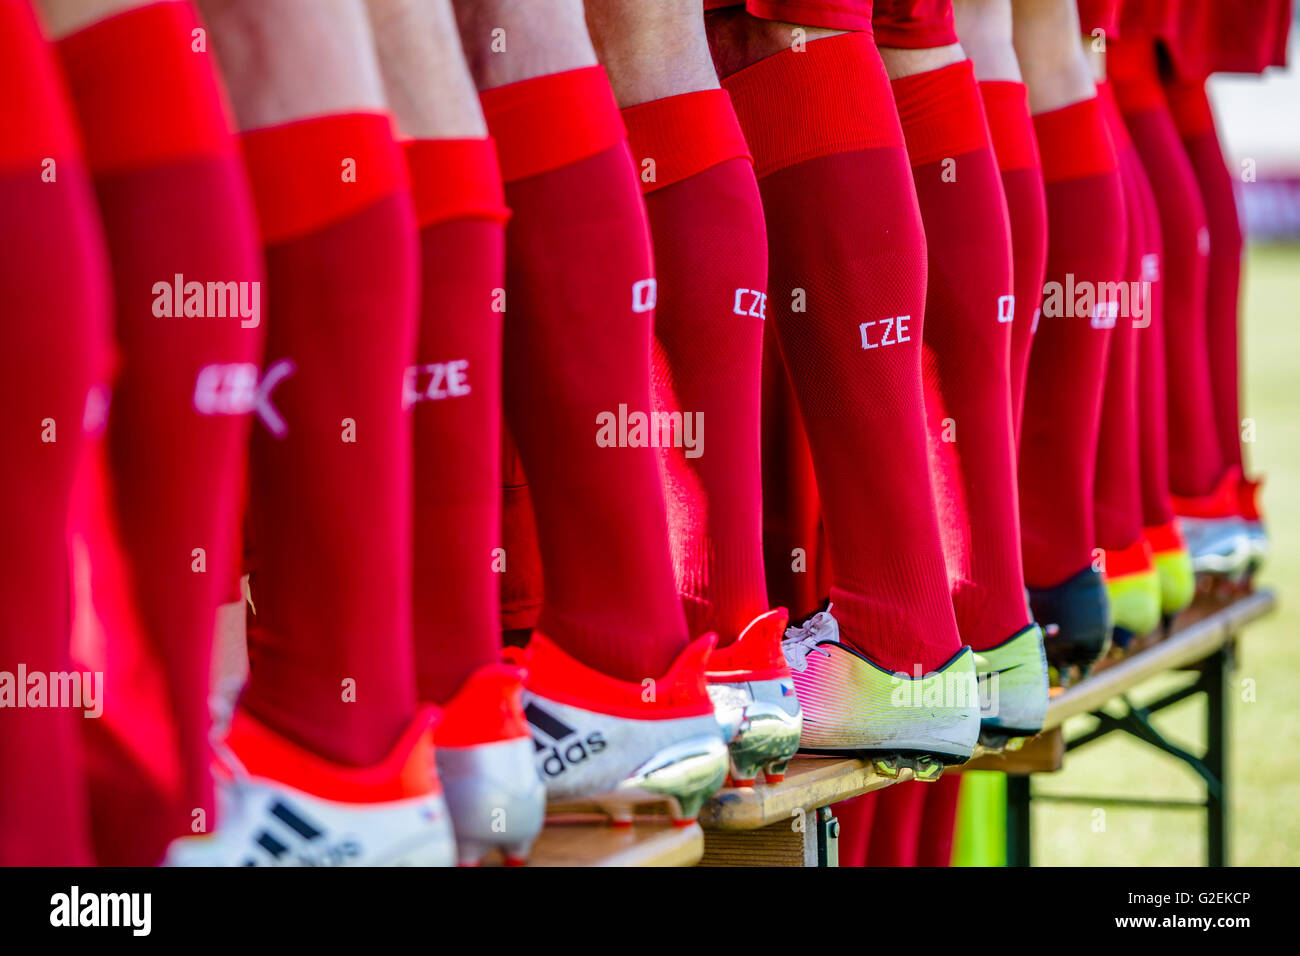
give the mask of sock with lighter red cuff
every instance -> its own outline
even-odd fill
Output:
[[[1137,160],[1108,83],[1097,86],[1108,130],[1115,142],[1125,200],[1128,231],[1123,246],[1126,250],[1124,277],[1129,289],[1127,314],[1118,315],[1112,335],[1107,370],[1098,445],[1094,497],[1097,546],[1107,551],[1122,551],[1141,539],[1144,515],[1141,502],[1138,385],[1139,337],[1149,317],[1149,300],[1141,295],[1144,256],[1148,253],[1142,246],[1143,230],[1132,166]]]
[[[1144,42],[1113,43],[1108,58],[1112,87],[1154,194],[1162,232],[1165,285],[1164,313],[1170,485],[1173,494],[1192,498],[1212,492],[1224,469],[1215,417],[1206,320],[1206,296],[1210,239],[1205,208],[1194,171],[1178,135],[1158,78],[1155,50]]]
[[[768,610],[762,551],[762,498],[759,426],[763,326],[766,313],[767,249],[762,207],[746,143],[725,90],[706,90],[648,102],[622,111],[634,162],[639,170],[654,247],[658,295],[651,372],[654,412],[666,416],[672,433],[658,451],[677,586],[692,636],[716,630],[722,646],[735,639],[754,618]]]
[[[255,612],[248,615],[251,678],[242,703],[252,715],[289,740],[333,762],[363,767],[381,760],[407,728],[416,709],[411,623],[411,421],[403,402],[403,381],[414,353],[419,269],[417,235],[405,165],[386,114],[332,114],[250,132],[242,137],[266,246],[270,308],[266,365],[258,391],[261,410],[252,445],[250,592]]]
[[[1031,588],[1052,589],[1092,565],[1095,542],[1094,475],[1109,342],[1115,319],[1108,299],[1097,300],[1104,284],[1115,284],[1123,275],[1126,220],[1116,158],[1096,97],[1034,117],[1046,185],[1049,228],[1049,253],[1041,317],[1031,351],[1019,461],[1021,528],[1026,582]]]
[[[835,579],[830,594],[843,638],[882,666],[911,673],[916,665],[927,671],[943,665],[961,646],[953,613],[928,467],[921,367],[925,280],[925,240],[903,139],[884,68],[869,35],[847,34],[814,41],[802,52],[784,51],[725,79],[754,156],[766,216],[770,254],[769,307],[811,446]],[[791,114],[804,119],[791,127]]]
[[[1239,308],[1242,246],[1243,241],[1232,176],[1226,165],[1203,80],[1166,84],[1165,91],[1170,110],[1203,199],[1209,233],[1206,297],[1206,338],[1214,415],[1220,451],[1225,469],[1243,468],[1240,401],[1240,345]]]
[[[29,675],[69,673],[71,583],[66,530],[74,477],[85,446],[83,427],[89,389],[107,373],[106,334],[110,311],[106,256],[94,198],[65,89],[54,56],[26,2],[0,3],[0,87],[7,95],[5,135],[0,141],[0,205],[6,212],[0,231],[6,251],[0,269],[0,298],[5,304],[5,319],[0,325],[0,442],[5,464],[0,470],[0,540],[6,542],[6,562],[0,573],[0,604],[5,610],[0,632],[0,668],[11,682],[22,667]],[[0,792],[0,866],[86,865],[92,862],[84,764],[79,737],[81,714],[69,707],[27,707],[28,683],[23,679],[0,706],[0,765],[6,769]]]
[[[1015,488],[1016,466],[1009,379],[1011,331],[1016,305],[1012,292],[1012,241],[999,173],[972,64],[964,61],[943,68],[898,79],[892,85],[913,171],[929,252],[923,363],[932,471],[956,618],[963,642],[978,650],[998,645],[1030,623],[1018,543],[1019,519]]]
[[[265,331],[261,319],[263,269],[253,208],[210,53],[193,51],[193,33],[200,25],[189,3],[157,3],[102,20],[61,40],[58,47],[77,109],[109,246],[116,303],[116,337],[121,361],[113,389],[106,439],[112,476],[109,491],[149,649],[165,676],[177,748],[185,784],[178,806],[113,796],[137,791],[136,780],[102,780],[97,804],[114,809],[97,827],[138,834],[139,860],[117,862],[154,863],[169,837],[190,832],[199,810],[210,820],[214,806],[209,767],[209,687],[216,606],[227,598],[236,555],[252,397]]]
[[[482,92],[488,126],[497,142],[511,219],[507,229],[507,307],[504,340],[504,404],[525,470],[537,525],[545,591],[538,628],[585,664],[611,677],[637,681],[664,673],[687,644],[687,630],[673,578],[664,500],[648,426],[651,407],[650,354],[655,288],[649,233],[622,122],[602,68],[592,67],[530,79]]]
[[[421,304],[415,362],[406,372],[402,403],[411,409],[414,439],[413,560],[413,625],[417,684],[420,700],[445,705],[476,670],[500,660],[499,583],[490,559],[500,542],[501,311],[493,306],[496,292],[504,283],[504,224],[507,217],[495,148],[491,139],[413,141],[404,144],[421,243]]]
[[[1016,305],[1011,330],[1009,377],[1016,443],[1018,448],[1023,413],[1025,385],[1034,330],[1038,322],[1047,255],[1048,221],[1042,169],[1026,88],[1023,83],[1008,81],[983,81],[979,85],[984,104],[992,142],[1000,170],[1012,239],[1014,300]]]

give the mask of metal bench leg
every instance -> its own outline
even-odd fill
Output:
[[[1229,691],[1227,684],[1230,668],[1230,643],[1204,661],[1201,681],[1206,691],[1206,713],[1207,747],[1202,762],[1220,785],[1216,788],[1207,788],[1206,804],[1207,816],[1207,864],[1213,867],[1225,866],[1228,862],[1228,732],[1227,699]]]

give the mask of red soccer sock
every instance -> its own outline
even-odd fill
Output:
[[[1206,336],[1214,416],[1224,469],[1243,468],[1240,407],[1239,306],[1242,244],[1243,240],[1232,178],[1225,162],[1203,81],[1189,81],[1165,86],[1170,109],[1203,199],[1210,239],[1207,266],[1206,312]]]
[[[762,467],[763,545],[768,597],[773,604],[790,609],[792,621],[798,622],[823,607],[827,592],[821,588],[825,570],[823,564],[820,503],[808,440],[780,349],[774,323],[769,314],[764,333],[763,351],[761,428],[762,434]]]
[[[1049,252],[1041,316],[1031,352],[1019,460],[1020,511],[1025,578],[1031,588],[1052,588],[1092,564],[1095,540],[1094,507],[1094,472],[1111,322],[1106,304],[1095,301],[1103,283],[1115,283],[1123,276],[1125,223],[1123,199],[1115,155],[1096,97],[1034,117],[1045,182],[1049,225]]]
[[[921,358],[925,288],[925,242],[902,135],[883,65],[869,35],[846,34],[813,41],[803,52],[782,51],[726,79],[753,153],[766,215],[770,252],[769,304],[811,445],[834,575],[831,597],[844,639],[885,667],[908,672],[938,668],[960,649],[928,472]]]
[[[1011,233],[1013,257],[1013,285],[1016,307],[1012,325],[1009,368],[1012,409],[1017,449],[1023,415],[1024,393],[1034,329],[1037,324],[1047,257],[1048,220],[1041,162],[1025,84],[1011,81],[984,81],[979,84],[993,145],[1001,171]]]
[[[103,20],[64,39],[58,45],[80,119],[108,241],[116,296],[116,334],[120,355],[107,431],[112,501],[124,548],[131,564],[133,590],[151,650],[166,678],[185,787],[180,806],[163,806],[112,795],[136,790],[134,781],[104,781],[103,805],[114,807],[111,828],[138,833],[141,852],[160,851],[167,837],[190,832],[196,809],[213,814],[208,747],[208,701],[215,608],[228,595],[235,561],[251,405],[241,393],[214,389],[214,382],[243,381],[261,356],[260,286],[262,275],[253,211],[210,54],[191,50],[192,32],[200,26],[189,4],[161,2]]]
[[[402,402],[412,409],[414,441],[414,565],[413,622],[417,685],[421,701],[445,704],[473,671],[500,659],[499,580],[491,565],[492,551],[500,545],[501,312],[493,306],[494,291],[504,284],[504,223],[507,217],[494,144],[490,139],[416,141],[405,146],[421,240],[422,284],[420,321],[415,364],[407,370]]]
[[[637,680],[663,674],[686,644],[686,626],[674,583],[663,495],[648,426],[637,432],[632,415],[646,416],[651,410],[649,371],[655,285],[645,213],[617,107],[602,68],[593,67],[540,77],[485,91],[481,101],[497,144],[512,218],[507,230],[507,319],[504,353],[504,398],[511,429],[527,472],[544,572],[545,598],[537,627],[584,663],[618,679]]]
[[[272,307],[265,369],[259,389],[259,423],[253,434],[249,530],[254,544],[250,578],[249,646],[251,677],[242,706],[272,729],[331,761],[366,766],[383,758],[408,725],[416,707],[411,634],[411,430],[400,387],[414,351],[418,265],[415,225],[404,164],[386,115],[359,113],[320,117],[247,133],[242,141],[260,215]]]
[[[1224,470],[1216,428],[1206,330],[1206,292],[1209,233],[1200,190],[1163,95],[1156,70],[1154,49],[1143,43],[1114,43],[1107,57],[1115,94],[1154,194],[1162,232],[1165,282],[1165,346],[1168,396],[1169,469],[1172,493],[1188,498],[1211,493]]]
[[[949,867],[952,863],[952,855],[960,796],[962,776],[956,773],[945,773],[939,780],[926,784],[916,860],[916,865],[924,867]]]
[[[922,833],[922,822],[928,785],[913,781],[888,787],[876,793],[876,804],[867,856],[867,865],[874,867],[916,866]]]
[[[1162,527],[1174,519],[1169,486],[1167,402],[1164,335],[1163,246],[1158,213],[1152,188],[1139,158],[1134,151],[1128,168],[1131,184],[1132,201],[1128,203],[1128,213],[1138,228],[1130,228],[1130,241],[1136,243],[1141,251],[1142,280],[1151,284],[1146,328],[1138,329],[1137,392],[1140,488],[1144,527]]]
[[[26,2],[0,4],[0,86],[7,98],[6,134],[0,142],[0,207],[6,211],[1,233],[6,251],[0,270],[0,299],[6,306],[0,329],[0,443],[5,464],[0,470],[0,539],[5,542],[6,563],[0,571],[0,604],[6,611],[0,631],[0,670],[15,683],[21,667],[30,675],[69,672],[70,596],[66,527],[74,475],[84,448],[83,423],[89,388],[106,372],[103,348],[108,318],[107,265],[94,200],[62,81],[53,56]],[[0,866],[82,865],[91,863],[89,821],[79,726],[83,713],[69,706],[26,707],[29,686],[24,679],[0,708],[0,765],[6,769],[0,791]],[[102,681],[89,690],[103,692]]]
[[[668,510],[668,526],[677,583],[691,636],[716,630],[722,645],[730,642],[758,615],[768,610],[762,551],[762,497],[759,427],[763,325],[766,312],[767,250],[762,208],[749,154],[727,92],[710,89],[653,101],[623,111],[634,163],[641,170],[654,169],[654,178],[641,177],[652,238],[658,291],[651,379],[654,410],[667,415],[684,442],[659,449],[658,458]]]
[[[1029,624],[1019,546],[1019,521],[1015,487],[1016,468],[1009,380],[1009,358],[1015,303],[1012,293],[1012,241],[999,173],[972,64],[966,61],[893,81],[892,86],[908,148],[929,250],[923,365],[933,476],[956,617],[963,642],[978,650],[999,644]]]
[[[1129,285],[1129,309],[1118,315],[1110,346],[1098,446],[1094,495],[1097,546],[1116,553],[1136,544],[1143,532],[1143,515],[1140,476],[1138,381],[1139,338],[1149,316],[1149,300],[1132,292],[1142,289],[1144,248],[1142,242],[1144,234],[1133,167],[1139,164],[1108,83],[1099,83],[1098,94],[1106,123],[1116,149],[1124,195],[1128,230],[1123,247],[1127,250],[1123,278]]]

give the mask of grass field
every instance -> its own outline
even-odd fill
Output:
[[[1245,400],[1242,414],[1256,421],[1256,442],[1247,448],[1248,467],[1267,476],[1263,501],[1274,552],[1260,580],[1279,593],[1280,611],[1245,630],[1233,682],[1239,693],[1231,703],[1230,858],[1233,865],[1300,865],[1300,815],[1295,810],[1300,787],[1300,246],[1272,246],[1251,248],[1244,269]],[[1201,865],[1205,860],[1203,811],[1105,808],[1104,827],[1097,827],[1094,805],[1037,803],[1032,815],[1035,865]],[[1035,778],[1035,792],[1203,799],[1204,787],[1187,767],[1133,739],[1116,734],[1072,754],[1063,772]],[[1204,743],[1203,703],[1194,697],[1160,713],[1155,722],[1167,738],[1199,752]],[[1150,699],[1182,679],[1174,677],[1151,682],[1135,696]]]

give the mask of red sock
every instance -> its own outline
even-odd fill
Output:
[[[1242,456],[1239,372],[1239,307],[1242,237],[1232,176],[1227,168],[1202,79],[1165,86],[1168,102],[1204,202],[1210,239],[1206,297],[1206,331],[1212,397],[1219,447],[1225,469],[1244,466]]]
[[[727,92],[711,89],[649,102],[623,111],[634,162],[640,170],[654,249],[658,291],[651,379],[654,409],[706,428],[695,435],[696,447],[661,447],[658,457],[668,511],[668,526],[678,589],[692,636],[715,630],[724,645],[734,639],[756,616],[768,610],[762,555],[762,496],[759,427],[763,325],[766,312],[767,250],[762,208],[747,148]]]
[[[0,536],[8,559],[0,573],[0,604],[6,611],[0,634],[0,668],[13,680],[21,666],[29,673],[69,672],[70,588],[65,530],[74,475],[84,447],[83,422],[89,388],[106,372],[104,350],[109,302],[105,250],[90,185],[63,83],[53,57],[26,2],[0,4],[0,85],[7,99],[6,134],[0,142],[0,203],[5,254],[0,273],[0,300],[6,304],[0,328],[0,446],[5,464],[0,470]],[[18,708],[12,698],[0,710],[0,765],[6,770],[0,792],[0,866],[85,865],[91,862],[84,766],[79,737],[82,712],[69,707]],[[26,683],[13,689],[25,698]]]
[[[1175,495],[1193,497],[1210,493],[1224,471],[1215,420],[1206,332],[1206,290],[1209,237],[1205,210],[1196,178],[1176,130],[1157,76],[1154,49],[1144,43],[1113,43],[1108,58],[1114,92],[1154,193],[1162,230],[1165,284],[1165,344],[1168,399],[1169,462],[1171,489]]]
[[[841,867],[865,867],[867,863],[870,841],[878,791],[874,791],[833,805],[833,814],[840,824],[840,836],[838,846],[838,862]]]
[[[134,594],[152,653],[166,676],[185,786],[181,806],[164,806],[112,798],[113,781],[104,783],[120,830],[139,833],[142,848],[167,835],[190,833],[195,809],[213,813],[208,753],[208,698],[215,608],[229,593],[236,552],[251,404],[211,383],[243,380],[260,358],[264,333],[257,294],[263,276],[253,211],[210,53],[192,51],[192,32],[200,26],[189,3],[158,3],[111,17],[65,38],[58,46],[80,118],[108,241],[116,296],[116,334],[120,359],[106,435],[112,482],[110,492],[124,549],[130,560]],[[177,287],[184,283],[240,283],[234,298],[203,296],[202,317],[185,312],[198,303]],[[122,789],[133,792],[135,782],[123,780]],[[236,314],[239,297],[249,315]]]
[[[586,664],[619,679],[636,680],[664,673],[686,644],[686,627],[675,587],[655,448],[635,445],[636,431],[619,436],[618,419],[651,412],[649,373],[654,285],[649,234],[624,130],[603,69],[594,67],[531,79],[483,92],[482,99],[489,126],[498,144],[511,219],[507,232],[507,310],[504,375],[504,404],[528,477],[544,571],[545,601],[537,626]],[[629,447],[608,447],[608,439]]]
[[[922,821],[928,785],[912,781],[892,786],[876,793],[876,805],[867,857],[867,865],[874,867],[908,867],[917,865],[918,850],[922,833]]]
[[[1162,527],[1174,519],[1169,487],[1168,454],[1167,393],[1165,374],[1163,249],[1158,212],[1150,183],[1130,140],[1128,150],[1126,206],[1130,221],[1130,241],[1139,248],[1143,281],[1150,282],[1150,300],[1148,304],[1147,326],[1137,331],[1138,346],[1136,384],[1137,392],[1140,492],[1144,527]],[[1121,138],[1127,138],[1127,128]]]
[[[929,250],[923,371],[926,382],[932,469],[957,622],[963,642],[978,650],[1000,644],[1029,623],[1018,542],[1019,515],[1015,491],[1016,468],[1009,381],[1011,327],[1014,315],[1011,236],[1002,188],[972,64],[966,61],[893,81],[892,86],[908,148]]]
[[[1016,443],[1018,448],[1023,411],[1025,385],[1034,329],[1037,323],[1047,257],[1048,221],[1041,163],[1025,84],[1011,81],[985,81],[979,83],[993,145],[1001,171],[1011,233],[1013,257],[1013,284],[1016,306],[1012,325],[1009,368],[1012,409]]]
[[[412,408],[414,440],[414,565],[413,622],[419,699],[440,704],[447,702],[474,670],[500,660],[499,582],[492,568],[492,551],[500,545],[501,313],[493,307],[494,291],[504,284],[504,223],[507,217],[494,144],[490,139],[417,141],[405,145],[422,247],[421,313],[415,363],[406,373],[403,403]]]
[[[798,622],[823,607],[827,592],[821,589],[823,571],[820,503],[808,441],[788,372],[781,356],[774,321],[769,314],[764,334],[762,384],[762,465],[763,545],[768,597],[774,606],[784,606],[792,612],[791,620]]]
[[[952,865],[952,855],[962,779],[959,773],[947,773],[938,780],[925,785],[924,802],[916,861],[916,865],[924,867],[948,867]]]
[[[1027,584],[1034,588],[1052,588],[1092,564],[1094,543],[1094,472],[1110,331],[1105,309],[1094,302],[1101,283],[1115,283],[1123,276],[1125,223],[1123,199],[1115,154],[1096,97],[1034,117],[1045,182],[1049,225],[1049,252],[1041,316],[1031,352],[1019,460],[1019,482],[1024,569]],[[1080,294],[1081,283],[1088,283],[1093,295]]]
[[[920,374],[925,288],[925,242],[903,139],[883,65],[869,35],[846,34],[813,41],[803,52],[783,51],[726,79],[753,153],[769,230],[770,262],[769,304],[812,450],[834,574],[831,596],[844,638],[884,667],[905,671],[938,668],[960,649],[928,473],[924,403]]]
[[[1137,303],[1143,315],[1136,314],[1131,293],[1129,314],[1118,316],[1111,337],[1097,454],[1094,496],[1097,547],[1118,552],[1136,544],[1143,532],[1143,514],[1140,478],[1141,453],[1139,444],[1138,367],[1140,340],[1148,313],[1147,302],[1139,296]],[[1127,234],[1122,245],[1126,252],[1123,280],[1139,290],[1143,279],[1143,224],[1137,210],[1138,201],[1132,167],[1139,164],[1108,83],[1099,83],[1098,92],[1108,130],[1116,147],[1126,207]]]
[[[260,388],[275,414],[263,411],[253,436],[250,523],[254,544],[249,586],[256,613],[249,615],[250,682],[242,705],[272,729],[328,760],[366,766],[387,755],[416,712],[411,630],[411,430],[401,386],[414,351],[418,275],[417,240],[405,166],[386,115],[358,113],[320,117],[247,133],[243,140],[266,248],[270,310],[266,364]]]

